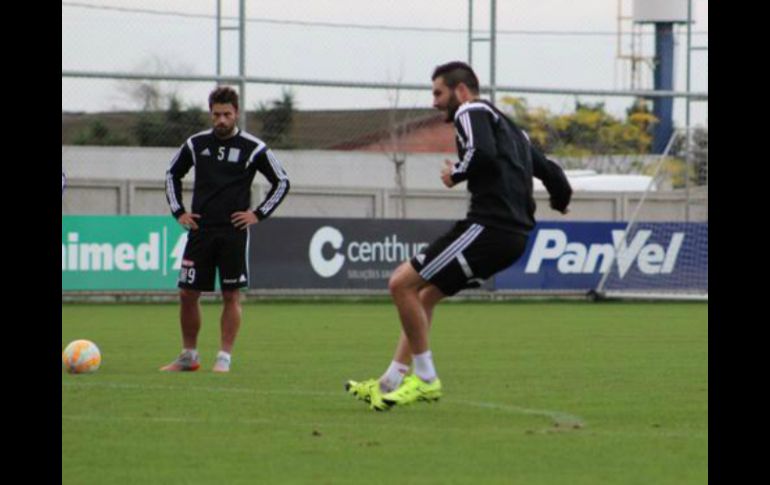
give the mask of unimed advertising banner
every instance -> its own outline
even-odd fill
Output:
[[[484,288],[511,290],[589,290],[595,288],[604,272],[609,270],[616,286],[632,280],[634,286],[668,288],[687,280],[707,281],[708,261],[708,223],[674,224],[656,223],[646,224],[628,238],[623,239],[625,224],[619,223],[570,222],[566,223],[542,222],[531,232],[525,254],[513,265],[486,283]],[[249,250],[249,287],[253,289],[386,289],[391,272],[401,263],[420,253],[427,245],[452,227],[454,221],[302,218],[272,218],[250,227]],[[176,286],[187,234],[170,216],[63,216],[62,221],[62,290],[174,290]]]
[[[170,216],[62,216],[62,291],[100,290],[175,290],[187,235],[183,228]]]

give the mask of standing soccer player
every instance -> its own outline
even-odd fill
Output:
[[[270,216],[281,203],[289,191],[289,181],[286,173],[277,159],[263,141],[237,127],[236,123],[239,107],[238,95],[231,87],[218,87],[209,95],[209,108],[213,128],[189,137],[175,155],[166,174],[166,197],[173,215],[182,226],[189,230],[178,283],[180,290],[180,316],[183,346],[181,354],[171,363],[161,368],[162,371],[196,371],[200,366],[197,345],[197,339],[201,324],[199,298],[202,291],[214,291],[217,268],[223,300],[221,319],[221,345],[212,370],[216,372],[229,372],[232,350],[241,322],[240,288],[248,286],[248,227]],[[258,170],[273,185],[265,198],[255,209],[251,209],[251,185]],[[193,166],[195,174],[193,193],[192,211],[188,212],[182,202],[182,179]]]
[[[534,147],[526,134],[490,103],[479,98],[479,82],[471,67],[462,62],[451,62],[437,67],[433,74],[433,106],[446,114],[446,121],[454,123],[459,161],[446,160],[440,179],[448,189],[465,181],[472,198],[467,216],[422,252],[396,269],[389,282],[389,289],[400,318],[402,330],[392,362],[380,378],[361,381],[348,381],[344,386],[350,394],[369,403],[371,409],[381,410],[418,401],[437,400],[443,392],[429,344],[429,335],[434,307],[442,299],[466,288],[479,287],[481,282],[515,263],[524,253],[529,233],[535,225],[532,176],[541,179],[549,193],[551,208],[566,214],[572,191],[563,170]],[[414,373],[406,376],[413,362]]]

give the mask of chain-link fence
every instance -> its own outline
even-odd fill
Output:
[[[313,10],[286,4],[279,19],[264,12],[269,2],[246,2],[244,76],[280,79],[428,85],[433,66],[450,59],[468,59],[468,0],[450,0],[441,4],[448,16],[439,17],[422,2],[400,3],[397,14],[385,15],[379,1],[337,2],[350,6],[351,12],[332,15],[333,21],[312,20]],[[240,75],[239,40],[237,0],[223,0],[218,22],[215,0],[155,3],[135,1],[93,0],[85,2],[62,2],[62,65],[64,71],[76,71],[170,75]],[[539,7],[519,8],[507,2],[498,2],[495,69],[497,85],[548,88],[565,91],[556,95],[527,95],[531,107],[546,107],[554,113],[572,112],[576,98],[568,92],[570,88],[588,90],[653,89],[649,60],[654,51],[654,31],[646,26],[634,34],[619,22],[623,3],[627,13],[629,1],[608,0],[596,3],[603,10],[592,12],[593,23],[581,24],[577,13],[570,23],[543,22]],[[99,83],[66,77],[62,84],[62,111],[132,110],[164,106],[164,97],[177,94],[183,105],[203,106],[210,83],[155,82],[150,90],[141,83],[122,81]],[[342,89],[332,91],[299,86],[294,89],[294,103],[298,110],[326,110],[393,107],[394,95],[380,90]],[[249,84],[245,98],[247,109],[282,98],[282,85]],[[483,86],[490,83],[489,44],[477,43],[473,47],[473,63]],[[694,55],[692,92],[707,92],[707,55]],[[474,35],[489,36],[489,2],[475,0]],[[609,112],[622,118],[635,98],[587,97],[583,102],[604,102]],[[676,90],[683,91],[685,78],[684,27],[677,29]],[[409,90],[400,94],[399,107],[430,107],[430,92]],[[696,102],[693,124],[705,125],[707,109]],[[707,33],[700,27],[695,29],[694,42],[707,44]],[[681,98],[675,107],[675,117],[684,122],[684,103]],[[355,10],[371,11],[370,15],[355,16]],[[601,28],[585,27],[597,24],[597,19],[604,19]],[[631,80],[632,66],[638,81]],[[379,23],[368,19],[387,18]],[[695,6],[707,2],[694,0]]]
[[[468,59],[468,0],[442,2],[443,18],[420,2],[399,4],[398,14],[374,1],[340,2],[325,17],[308,8],[287,5],[281,10],[270,10],[271,2],[245,3],[243,65],[239,57],[238,0],[149,3],[110,0],[84,2],[62,2],[62,143],[64,160],[72,146],[177,147],[188,136],[208,126],[206,99],[219,74],[235,85],[244,78],[242,110],[246,113],[246,128],[276,149],[302,151],[323,150],[378,154],[395,164],[396,179],[405,160],[421,160],[416,154],[452,154],[455,149],[452,129],[431,106],[430,75],[435,65],[453,59]],[[642,98],[631,89],[652,94],[648,59],[655,49],[652,29],[622,26],[630,1],[607,0],[591,18],[605,18],[600,28],[598,22],[543,23],[544,13],[533,5],[521,10],[506,2],[497,2],[496,61],[496,104],[523,126],[546,152],[570,170],[584,170],[583,174],[648,174],[651,169],[652,97]],[[707,188],[708,162],[707,94],[691,102],[692,143],[678,145],[659,190]],[[707,93],[707,52],[693,55],[691,92]],[[490,79],[489,44],[474,43],[472,56],[483,87]],[[489,3],[474,1],[474,35],[489,35]],[[678,73],[685,72],[684,26],[676,27]],[[674,124],[681,128],[685,122],[685,97],[674,97]],[[694,43],[707,45],[707,23],[695,26]],[[677,76],[674,91],[682,93],[684,75]],[[698,12],[704,4],[705,0],[693,0]]]

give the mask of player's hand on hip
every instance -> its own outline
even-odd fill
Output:
[[[231,221],[236,228],[241,229],[246,229],[250,225],[258,223],[258,220],[254,212],[248,211],[244,211],[240,212],[234,212],[231,216]]]
[[[441,179],[445,186],[449,188],[453,187],[455,184],[451,177],[454,167],[454,163],[446,158],[445,160],[445,167],[441,171]]]
[[[197,230],[199,228],[195,219],[199,219],[201,217],[199,214],[189,213],[186,212],[181,215],[177,219],[180,225],[181,225],[187,229]]]

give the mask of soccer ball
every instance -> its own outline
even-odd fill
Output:
[[[63,367],[67,372],[75,374],[86,373],[91,373],[95,371],[100,367],[101,361],[101,355],[97,346],[92,341],[80,339],[82,340],[76,340],[67,345],[62,354],[62,361]]]

